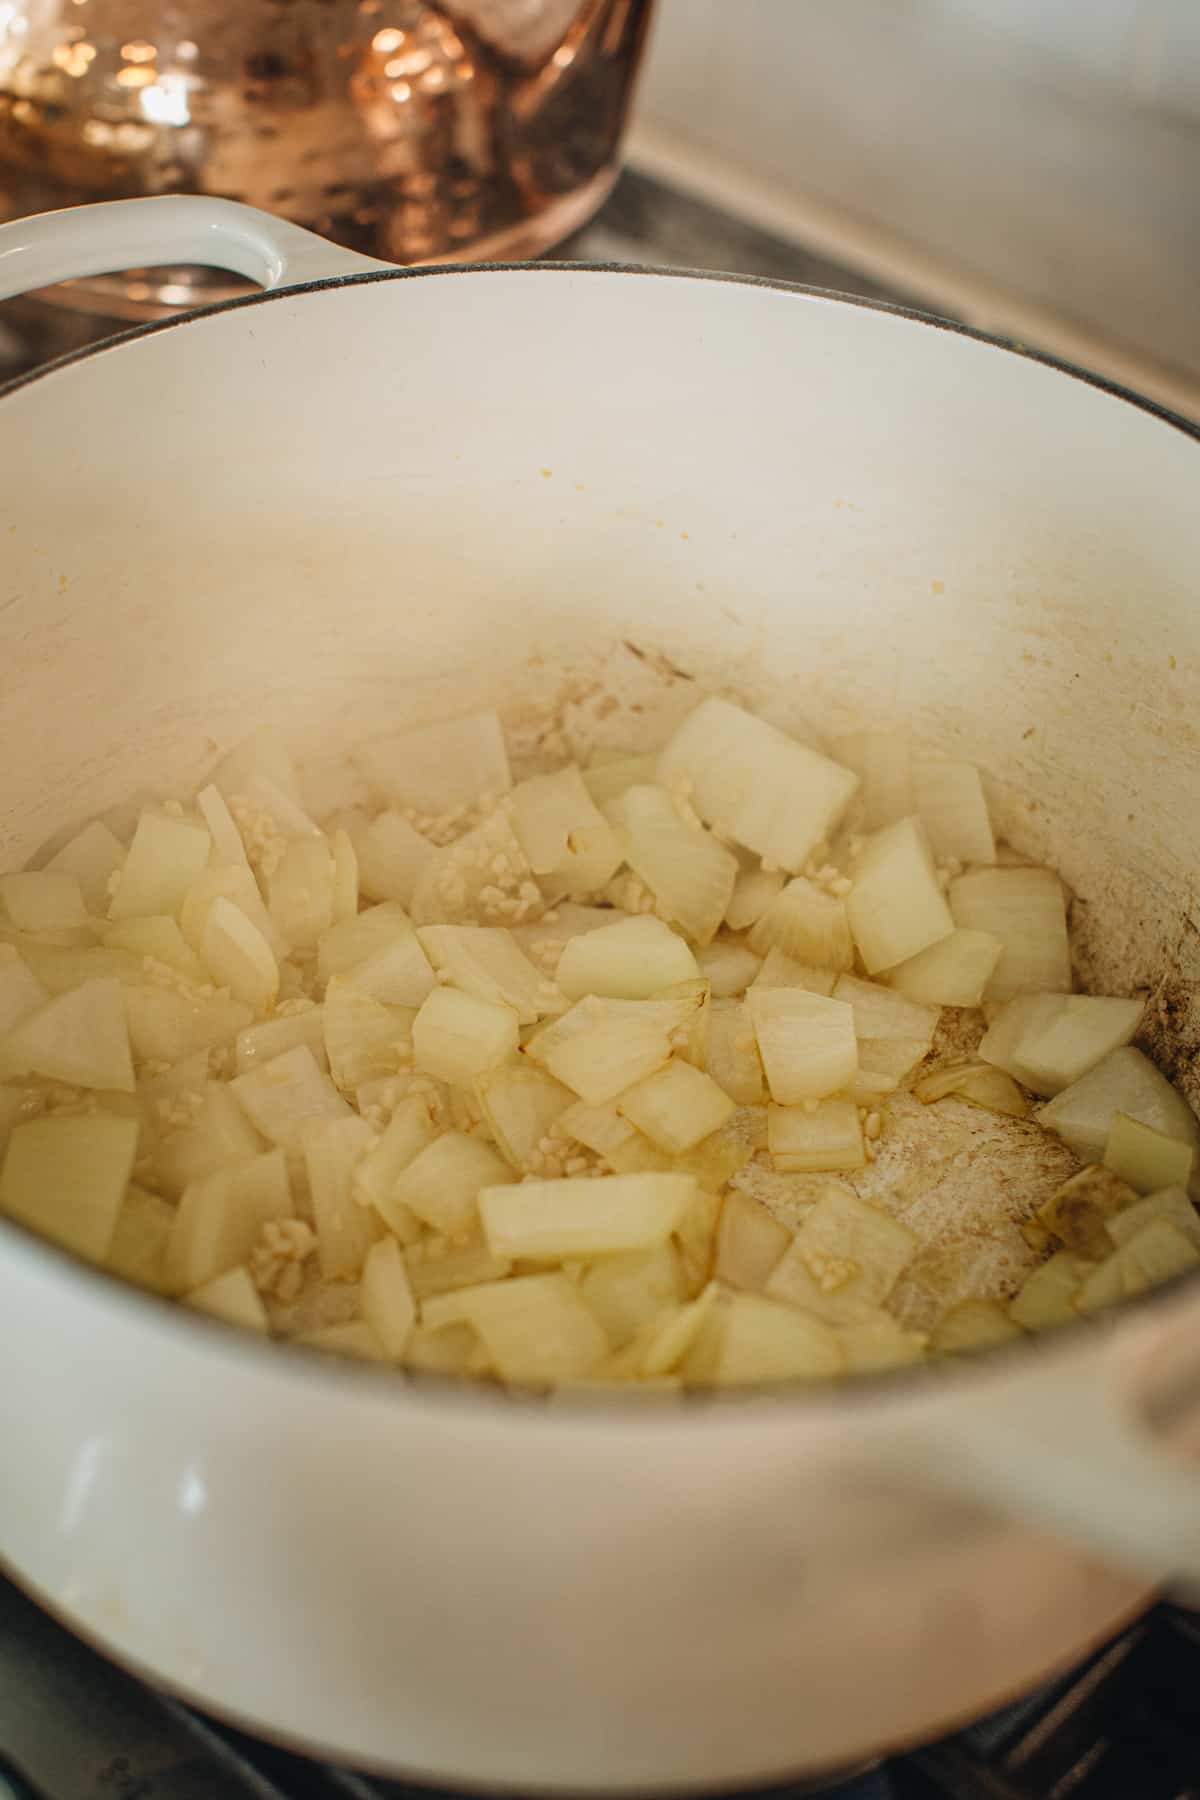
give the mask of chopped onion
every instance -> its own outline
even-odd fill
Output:
[[[1172,1186],[1149,1195],[1109,1217],[1106,1222],[1108,1234],[1117,1247],[1123,1246],[1147,1225],[1159,1218],[1166,1219],[1198,1248],[1200,1248],[1200,1217],[1186,1189],[1181,1186]]]
[[[685,941],[660,919],[643,916],[623,918],[608,926],[581,934],[567,941],[558,964],[556,980],[563,993],[575,1000],[589,994],[614,998],[645,999],[678,982],[693,980],[699,976],[697,961]]]
[[[612,877],[623,860],[622,845],[610,822],[600,811],[573,764],[552,774],[535,776],[517,785],[512,794],[512,824],[533,872],[550,895],[593,893]]]
[[[246,1266],[240,1266],[229,1270],[182,1296],[183,1304],[233,1325],[266,1333],[270,1327],[266,1312]]]
[[[711,1010],[707,1064],[708,1071],[716,1082],[739,1106],[761,1105],[764,1095],[764,1077],[753,1026],[744,1005],[737,1001],[715,1002]]]
[[[503,803],[477,826],[429,858],[412,893],[411,912],[417,924],[474,923],[507,925],[539,916],[544,909],[544,899],[513,826],[509,810]]]
[[[678,1368],[690,1354],[701,1335],[718,1299],[719,1291],[714,1283],[709,1283],[688,1304],[673,1311],[664,1309],[659,1318],[646,1328],[645,1340],[640,1349],[640,1369],[644,1376],[654,1378],[663,1376]]]
[[[609,804],[608,812],[622,836],[628,865],[653,896],[657,913],[699,946],[710,942],[724,919],[738,871],[737,859],[718,839],[699,825],[688,822],[665,789],[653,786],[630,787],[619,799]]]
[[[859,798],[863,829],[871,833],[917,812],[909,735],[898,731],[861,731],[844,735],[834,740],[831,747],[836,760],[858,774],[860,782]]]
[[[598,759],[582,772],[583,782],[596,806],[602,807],[609,801],[617,798],[631,786],[655,783],[658,760],[658,753],[652,752],[643,754],[622,755],[602,760]]]
[[[204,935],[210,911],[218,898],[224,898],[244,914],[256,928],[277,958],[285,955],[287,947],[277,930],[263,901],[255,879],[248,866],[244,865],[215,865],[204,869],[188,889],[179,911],[180,929],[185,939],[197,953],[202,953]]]
[[[303,1126],[300,1136],[316,1234],[318,1263],[326,1280],[351,1279],[360,1273],[367,1253],[380,1234],[380,1225],[374,1213],[356,1203],[353,1190],[355,1171],[375,1139],[368,1123],[354,1115],[343,1118],[310,1120]]]
[[[109,918],[116,920],[141,915],[178,914],[184,897],[207,863],[213,842],[206,826],[147,810],[141,814],[129,851],[120,870],[108,910]]]
[[[1076,1311],[1089,1313],[1123,1298],[1136,1296],[1176,1276],[1200,1267],[1200,1252],[1195,1243],[1165,1217],[1154,1220],[1116,1250],[1085,1279],[1075,1299]]]
[[[956,928],[947,936],[888,971],[885,979],[890,987],[914,1000],[937,1006],[975,1007],[979,1005],[1004,949],[1003,940],[989,932]]]
[[[53,932],[89,926],[89,917],[79,880],[72,874],[48,870],[26,871],[0,876],[0,900],[10,920],[19,930]]]
[[[353,828],[348,820],[346,826],[356,855],[361,889],[368,898],[378,901],[396,901],[406,906],[410,905],[419,883],[436,858],[437,850],[401,813],[385,810],[371,820],[364,819]]]
[[[201,955],[216,983],[229,989],[232,996],[261,1014],[267,1011],[278,997],[280,976],[278,964],[269,944],[261,933],[242,911],[222,896],[218,896],[209,909],[201,945]]]
[[[423,1097],[415,1095],[400,1102],[380,1139],[360,1160],[353,1171],[352,1188],[356,1200],[362,1204],[373,1205],[393,1233],[405,1244],[415,1241],[420,1229],[415,1216],[406,1204],[397,1198],[396,1189],[400,1177],[417,1155],[436,1140],[438,1133],[429,1105]]]
[[[793,1242],[765,1285],[767,1295],[836,1322],[853,1323],[859,1308],[882,1306],[917,1249],[917,1239],[908,1229],[840,1184],[830,1187],[802,1221]]]
[[[404,1257],[396,1240],[388,1237],[372,1245],[363,1263],[360,1287],[360,1303],[363,1320],[374,1333],[388,1359],[395,1362],[401,1361],[415,1325],[416,1304],[409,1281]]]
[[[561,997],[505,930],[488,926],[421,926],[417,936],[434,969],[460,989],[483,1000],[511,1007],[521,1024],[529,1024],[546,1015],[564,1009]]]
[[[539,1061],[557,1079],[590,1104],[601,1105],[616,1098],[624,1089],[663,1066],[672,1054],[669,1030],[653,1013],[607,1011],[622,1003],[588,998],[578,1003],[557,1025],[571,1028],[556,1037],[547,1032],[526,1046],[527,1054]],[[630,1008],[651,1007],[653,1002],[630,1002]]]
[[[600,1321],[611,1346],[619,1350],[666,1308],[681,1305],[686,1298],[678,1251],[669,1240],[653,1249],[606,1256],[592,1265],[579,1284],[579,1293]]]
[[[512,1270],[510,1259],[494,1257],[480,1237],[448,1246],[444,1239],[428,1239],[406,1250],[409,1278],[415,1295],[422,1304],[422,1313],[431,1298],[467,1287],[503,1279]]]
[[[281,939],[291,948],[312,946],[333,923],[334,873],[329,844],[324,838],[306,837],[292,840],[268,880],[269,911]]]
[[[321,1065],[327,1066],[324,1035],[324,1007],[317,1005],[297,1013],[287,1014],[248,1027],[237,1034],[235,1049],[238,1074],[242,1073],[281,1054],[299,1044],[306,1044]]]
[[[567,1088],[547,1074],[523,1060],[514,1060],[479,1076],[475,1091],[487,1125],[500,1151],[517,1172],[530,1169],[544,1139],[567,1112],[582,1105]]]
[[[1034,1331],[1069,1322],[1077,1316],[1074,1301],[1084,1280],[1096,1266],[1095,1262],[1077,1252],[1063,1249],[1058,1251],[1029,1276],[1008,1308],[1010,1319],[1027,1330]]]
[[[854,880],[846,905],[851,931],[868,973],[875,974],[895,967],[950,934],[956,922],[941,891],[928,841],[919,820],[910,817],[884,829],[868,840],[855,867]]]
[[[757,868],[742,869],[736,878],[725,916],[725,923],[731,930],[740,931],[752,926],[760,919],[783,888],[786,878],[781,870]]]
[[[397,903],[381,903],[323,932],[318,942],[318,975],[324,982],[339,974],[351,974],[357,989],[385,1003],[419,1006],[436,985],[434,972],[409,920]]]
[[[49,998],[46,990],[12,946],[0,943],[0,1038],[24,1019],[44,1006]]]
[[[383,1361],[387,1359],[379,1339],[364,1320],[352,1320],[337,1324],[328,1325],[300,1335],[295,1341],[330,1354],[348,1356],[367,1361]]]
[[[460,1296],[464,1313],[483,1342],[499,1375],[506,1381],[545,1384],[583,1374],[608,1353],[609,1343],[603,1328],[573,1282],[559,1272],[513,1278],[463,1290]]]
[[[241,833],[230,811],[224,796],[215,784],[209,784],[197,794],[196,804],[202,818],[209,830],[212,841],[210,860],[219,865],[250,867]]]
[[[252,1022],[251,1008],[219,994],[210,1000],[195,1000],[158,986],[124,988],[124,1007],[132,1053],[142,1061],[178,1062],[202,1049],[219,1048],[229,1043]]]
[[[165,1256],[165,1278],[171,1292],[188,1293],[248,1260],[264,1224],[294,1216],[295,1209],[283,1154],[275,1151],[248,1159],[189,1184],[183,1193],[167,1245]]]
[[[791,1105],[832,1095],[851,1081],[859,1063],[852,1008],[847,1004],[799,989],[755,987],[748,993],[746,1002],[772,1098],[781,1105]]]
[[[673,1060],[660,1070],[624,1090],[617,1103],[619,1112],[655,1144],[673,1155],[685,1151],[723,1125],[735,1109],[735,1103],[709,1075],[683,1061]]]
[[[202,984],[209,978],[199,957],[187,943],[175,918],[167,915],[134,918],[110,924],[103,931],[103,943],[108,947],[128,950],[136,956],[148,958],[176,969],[190,981]]]
[[[603,1157],[636,1136],[634,1126],[619,1114],[614,1100],[601,1105],[591,1105],[578,1099],[558,1117],[559,1132]]]
[[[935,857],[944,862],[952,859],[971,864],[994,864],[996,852],[994,837],[978,769],[970,763],[946,760],[918,759],[912,768],[917,812],[925,826]]]
[[[986,931],[1000,938],[1005,947],[987,987],[986,998],[1001,1001],[1029,992],[1069,992],[1072,985],[1065,902],[1061,880],[1050,870],[1038,868],[1006,867],[971,871],[950,883],[949,898],[955,927]]]
[[[978,1352],[1024,1336],[1021,1324],[997,1301],[970,1297],[958,1303],[942,1316],[935,1327],[930,1339],[930,1347],[935,1354],[946,1355]]]
[[[268,1140],[290,1152],[300,1152],[302,1130],[310,1121],[337,1120],[349,1116],[350,1110],[306,1046],[302,1044],[232,1080],[231,1089],[249,1119]]]
[[[509,1191],[497,1185],[513,1179],[508,1165],[495,1150],[478,1139],[453,1130],[442,1134],[417,1153],[393,1184],[392,1195],[432,1228],[451,1237],[478,1225],[478,1200],[482,1190],[494,1193]],[[513,1191],[527,1192],[527,1186]]]
[[[1195,1146],[1165,1134],[1119,1111],[1113,1118],[1104,1154],[1104,1167],[1144,1196],[1172,1186],[1186,1187],[1190,1181],[1196,1152]]]
[[[837,973],[831,969],[821,969],[797,962],[777,946],[767,951],[760,969],[751,986],[755,988],[796,987],[827,997],[831,996],[837,980]]]
[[[125,860],[125,847],[110,828],[100,820],[94,820],[73,836],[45,864],[46,871],[58,871],[75,877],[78,881],[88,912],[98,917],[107,914],[109,899],[109,882]],[[202,811],[204,796],[200,795]]]
[[[347,831],[339,829],[334,831],[330,840],[332,863],[332,923],[338,924],[354,919],[358,912],[360,892],[359,866],[356,852]]]
[[[500,796],[512,785],[502,727],[495,711],[483,711],[387,736],[356,746],[350,754],[370,783],[388,805],[438,815],[476,805],[482,795]]]
[[[708,981],[713,999],[739,997],[755,978],[761,967],[761,959],[743,944],[729,940],[719,940],[698,950],[696,960],[700,974]]]
[[[111,1272],[151,1292],[165,1293],[169,1291],[165,1265],[166,1248],[176,1215],[176,1208],[159,1195],[130,1182],[126,1190],[106,1258],[106,1265]]]
[[[1135,1198],[1135,1190],[1112,1171],[1101,1167],[1089,1166],[1065,1182],[1038,1210],[1035,1222],[1043,1236],[1056,1239],[1065,1247],[1093,1258],[1102,1258],[1108,1254],[1110,1242],[1107,1226],[1109,1218],[1130,1206]]]
[[[740,1293],[723,1297],[711,1314],[704,1330],[712,1336],[712,1346],[702,1364],[690,1360],[684,1377],[711,1381],[718,1385],[745,1385],[795,1379],[825,1379],[843,1372],[847,1358],[835,1332],[821,1321],[756,1294]]]
[[[904,1329],[892,1315],[882,1310],[864,1309],[852,1324],[837,1327],[837,1337],[842,1347],[848,1373],[876,1373],[892,1368],[908,1366],[923,1359],[929,1342],[925,1334]]]
[[[518,1017],[510,1007],[494,1004],[448,987],[435,987],[423,1002],[412,1024],[414,1067],[450,1083],[468,1083],[487,1070],[495,1068],[518,1050]]]
[[[136,1086],[122,989],[118,980],[101,978],[57,996],[23,1018],[0,1041],[0,1079],[31,1074],[84,1087],[132,1093]]]
[[[250,1123],[227,1083],[200,1079],[195,1090],[200,1096],[200,1105],[190,1124],[169,1134],[159,1145],[156,1161],[159,1182],[167,1194],[178,1197],[189,1184],[258,1155],[264,1148],[263,1139]]]
[[[867,1159],[858,1108],[851,1100],[829,1099],[821,1102],[813,1112],[801,1107],[769,1106],[768,1111],[768,1146],[774,1168],[780,1173],[802,1173],[851,1170],[864,1167]]]
[[[716,1240],[714,1278],[725,1286],[750,1292],[761,1292],[792,1240],[792,1233],[758,1201],[736,1189],[727,1194],[721,1209]]]
[[[394,1074],[411,1063],[413,1055],[413,1025],[416,1015],[413,1008],[386,1005],[360,992],[349,977],[333,977],[328,984],[322,1014],[324,1047],[333,1081],[343,1091],[355,1090],[367,1081]]]
[[[660,754],[657,777],[667,788],[679,781],[690,783],[689,798],[699,816],[717,831],[787,871],[799,872],[820,843],[831,836],[859,786],[855,774],[802,745],[763,720],[720,698],[704,700],[683,722]]]
[[[750,946],[762,956],[775,947],[800,963],[833,970],[848,970],[853,967],[854,955],[845,903],[841,899],[826,893],[805,877],[796,877],[786,885],[749,932]]]
[[[856,1035],[861,1039],[909,1039],[931,1044],[938,1024],[938,1009],[915,1001],[886,987],[848,975],[841,975],[833,988],[833,998],[849,1004],[852,1009]]]
[[[1192,1145],[1200,1145],[1200,1128],[1187,1102],[1152,1063],[1136,1049],[1128,1045],[1109,1054],[1088,1073],[1055,1096],[1038,1112],[1039,1123],[1058,1134],[1082,1160],[1101,1161],[1114,1116],[1120,1111],[1166,1135]]]
[[[914,1095],[924,1103],[928,1104],[952,1095],[996,1113],[1019,1118],[1027,1117],[1031,1110],[1029,1102],[1013,1078],[1002,1070],[980,1062],[959,1062],[936,1070],[920,1079],[913,1087]]]
[[[136,1153],[138,1130],[136,1120],[99,1115],[35,1119],[13,1127],[0,1176],[0,1211],[66,1248],[96,1263],[108,1256]]]
[[[1144,1009],[1144,1002],[1084,995],[1018,995],[1002,1007],[979,1045],[979,1057],[1006,1070],[1038,1094],[1051,1097],[1076,1081],[1116,1049],[1128,1043],[1138,1029]]]
[[[572,1180],[526,1181],[516,1186],[486,1187],[479,1196],[479,1210],[488,1247],[494,1255],[512,1258],[563,1259],[651,1249],[665,1242],[678,1226],[695,1191],[695,1179],[682,1174],[666,1173],[602,1177],[585,1181]]]

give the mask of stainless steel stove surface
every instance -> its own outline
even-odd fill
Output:
[[[435,1790],[378,1779],[286,1752],[215,1722],[146,1686],[82,1645],[0,1577],[0,1800],[419,1800]],[[756,1791],[782,1799],[823,1792],[829,1800],[1200,1800],[1200,1617],[1163,1605],[1076,1671],[963,1733],[815,1791],[809,1783]],[[560,257],[734,270],[877,298],[921,304],[920,299],[882,287],[856,270],[807,252],[635,173],[625,174],[597,218],[557,253]],[[51,308],[0,308],[0,380],[120,327]]]

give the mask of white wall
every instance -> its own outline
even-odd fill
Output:
[[[641,117],[747,169],[853,214],[1091,329],[1194,375],[1200,372],[1200,0],[663,0],[642,95]]]

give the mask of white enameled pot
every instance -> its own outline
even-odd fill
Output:
[[[1046,361],[886,307],[730,278],[552,266],[399,272],[347,257],[280,223],[219,203],[161,198],[56,215],[0,229],[0,292],[120,266],[208,260],[256,277],[276,290],[104,345],[9,387],[0,400],[0,834],[9,867],[58,829],[143,787],[187,784],[253,724],[275,720],[312,745],[490,703],[528,707],[601,681],[646,735],[700,683],[724,683],[797,728],[898,723],[984,764],[1009,834],[1058,864],[1074,892],[1083,972],[1107,990],[1150,988],[1151,1046],[1194,1098],[1200,968],[1193,896],[1200,859],[1200,443],[1180,421]],[[219,1712],[301,1745],[442,1781],[591,1790],[739,1783],[842,1765],[985,1708],[1078,1654],[1137,1606],[1157,1578],[1200,1574],[1200,1480],[1181,1452],[1200,1390],[1200,1282],[965,1368],[718,1404],[547,1403],[403,1378],[253,1341],[120,1286],[6,1225],[0,1232],[0,1551],[19,1581],[118,1657]]]

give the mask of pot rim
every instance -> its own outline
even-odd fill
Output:
[[[311,293],[383,283],[490,275],[612,275],[747,287],[889,315],[979,343],[1048,368],[1123,401],[1200,443],[1200,421],[1194,421],[1125,385],[1048,352],[959,321],[903,304],[752,274],[613,262],[541,261],[387,267],[282,286],[188,310],[167,319],[149,321],[68,352],[0,384],[0,402],[82,362],[151,335],[182,328],[213,317]],[[747,1415],[762,1397],[813,1406],[932,1391],[930,1383],[958,1392],[1005,1367],[1017,1369],[1051,1349],[1077,1346],[1095,1322],[1083,1318],[995,1346],[957,1363],[924,1363],[843,1378],[795,1380],[731,1390],[671,1390],[658,1394],[635,1390],[549,1390],[555,1411],[571,1422],[585,1417],[623,1425],[632,1419],[693,1419],[698,1410],[730,1419]],[[443,1400],[488,1409],[547,1404],[547,1389],[502,1384],[332,1355],[317,1348],[263,1337],[185,1307],[176,1300],[148,1290],[49,1241],[21,1222],[0,1215],[0,1256],[6,1239],[21,1242],[67,1277],[122,1297],[168,1326],[244,1359],[277,1358],[277,1367],[331,1382],[370,1382],[398,1397]],[[1200,1291],[1200,1270],[1183,1274],[1143,1294],[1122,1299],[1103,1309],[1105,1320],[1142,1313],[1189,1288]]]

